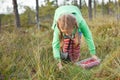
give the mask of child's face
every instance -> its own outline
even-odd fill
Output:
[[[64,30],[60,27],[61,32],[68,36],[71,36],[74,30],[73,28],[64,29]]]
[[[60,17],[57,22],[57,24],[59,28],[62,33],[68,36],[71,36],[74,31],[74,29],[76,25],[76,20],[74,16],[70,14],[66,14],[61,16]]]

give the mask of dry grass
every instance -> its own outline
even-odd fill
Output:
[[[64,66],[63,70],[59,71],[56,66],[56,63],[53,58],[52,53],[52,49],[51,45],[52,41],[52,30],[48,28],[48,30],[43,32],[37,30],[33,28],[16,30],[10,29],[3,29],[3,30],[0,34],[0,80],[120,80],[120,52],[119,54],[120,46],[120,37],[119,39],[120,33],[120,23],[116,22],[112,17],[110,18],[104,18],[106,19],[100,18],[95,19],[97,20],[89,21],[87,19],[87,23],[88,23],[93,34],[93,36],[95,43],[97,51],[97,55],[102,59],[102,62],[100,66],[95,67],[91,69],[85,70],[79,67],[73,65],[69,63],[70,64],[64,64]],[[87,46],[84,41],[84,38],[82,42],[81,53],[81,57],[83,58],[90,57],[89,52]]]

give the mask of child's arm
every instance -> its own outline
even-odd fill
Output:
[[[83,19],[79,24],[79,26],[81,30],[81,31],[83,34],[88,45],[90,52],[90,54],[95,55],[96,54],[94,42],[92,36],[91,32],[85,20]]]
[[[61,62],[60,55],[60,46],[59,33],[59,28],[58,30],[57,25],[54,30],[53,39],[52,45],[53,51],[53,55],[55,59],[59,62]]]

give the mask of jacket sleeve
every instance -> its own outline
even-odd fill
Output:
[[[60,47],[59,34],[59,30],[55,24],[55,26],[53,36],[52,49],[53,47],[53,56],[56,60],[61,61],[60,56]]]
[[[90,54],[96,54],[95,47],[92,36],[91,32],[85,20],[83,19],[79,24],[81,31],[82,32],[86,42],[87,42],[88,47],[90,52]]]

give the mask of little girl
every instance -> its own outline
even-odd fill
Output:
[[[80,43],[81,33],[82,33],[88,45],[90,52],[90,53],[94,59],[97,59],[95,48],[94,43],[92,37],[92,35],[88,26],[82,16],[80,11],[76,6],[68,5],[66,6],[62,6],[56,9],[54,17],[53,26],[52,24],[52,29],[54,30],[52,46],[53,48],[53,54],[54,58],[58,61],[58,64],[57,65],[59,69],[62,69],[61,59],[62,60],[70,61],[74,63],[79,60],[80,56]]]

